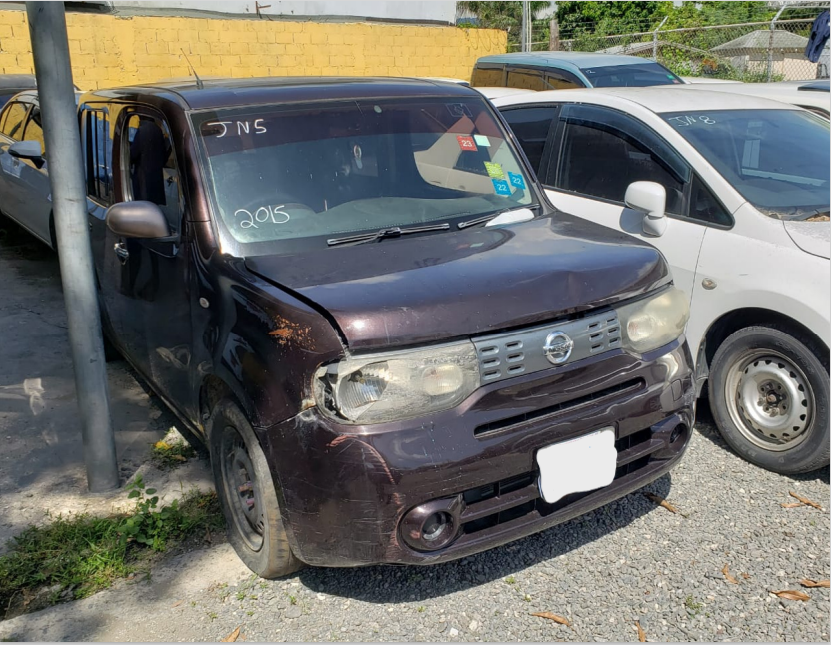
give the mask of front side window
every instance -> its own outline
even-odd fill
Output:
[[[827,214],[829,210],[829,121],[802,110],[769,110],[721,110],[666,113],[661,115],[679,134],[689,141],[744,198],[762,212],[772,217],[787,220],[807,219],[818,214]]]
[[[126,137],[130,144],[121,146],[125,157],[122,164],[128,174],[125,183],[128,200],[149,201],[159,206],[166,218],[172,235],[180,230],[182,207],[179,175],[174,150],[167,125],[159,119],[142,114],[134,114],[128,117],[122,137]]]
[[[18,102],[14,102],[7,105],[4,110],[2,118],[2,127],[0,131],[3,135],[15,140],[21,140],[23,132],[23,126],[27,111],[29,106],[23,103]]]
[[[623,204],[627,186],[636,181],[653,181],[665,187],[667,196],[666,209],[669,214],[685,215],[684,186],[690,170],[668,147],[638,121],[625,115],[603,108],[591,106],[579,106],[568,110],[554,186],[559,189]]]
[[[41,112],[39,107],[35,105],[32,109],[27,120],[22,140],[29,141],[34,141],[40,144],[42,154],[45,148],[43,133]]]
[[[506,109],[503,114],[524,151],[535,173],[539,174],[544,148],[552,122],[557,114],[557,108],[553,106],[543,106],[541,107],[527,107],[512,109]]]
[[[83,129],[85,141],[86,161],[87,194],[106,206],[112,202],[112,142],[108,111],[101,109],[96,110],[88,109],[84,111]]]
[[[641,87],[661,85],[674,85],[683,84],[682,80],[672,72],[658,63],[649,63],[609,66],[583,69],[582,71],[590,81],[592,87]]]
[[[243,250],[247,255],[276,253],[297,248],[297,243],[325,247],[327,238],[393,227],[404,227],[467,220],[506,209],[530,205],[536,201],[530,180],[500,126],[482,97],[458,97],[343,101],[283,107],[239,108],[194,115],[194,126],[200,140],[203,164],[219,222],[237,243],[251,245]]]

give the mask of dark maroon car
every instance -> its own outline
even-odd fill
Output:
[[[261,576],[281,576],[304,564],[334,566],[392,563],[426,564],[455,559],[542,530],[627,494],[667,472],[680,459],[691,434],[694,396],[684,331],[688,307],[655,248],[553,209],[497,112],[473,89],[421,79],[251,79],[88,92],[79,111],[86,156],[91,230],[104,322],[110,340],[193,432],[207,443],[231,540],[243,560]]]

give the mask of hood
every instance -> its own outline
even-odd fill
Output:
[[[401,238],[348,247],[337,247],[298,255],[260,256],[245,259],[248,270],[326,310],[336,322],[351,349],[383,348],[449,340],[542,322],[642,294],[670,281],[666,263],[657,249],[626,235],[572,216],[560,213],[504,228],[484,227],[412,238]]]
[[[796,245],[805,252],[827,259],[831,258],[831,223],[823,222],[785,221],[784,226],[788,234]]]

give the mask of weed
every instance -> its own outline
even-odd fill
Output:
[[[423,613],[425,611],[425,607],[424,606],[420,606],[417,608],[417,612],[419,613]]]
[[[177,466],[196,456],[196,452],[194,448],[184,441],[170,441],[160,440],[153,445],[152,452],[152,458],[155,464],[161,468],[169,468]]]
[[[250,610],[246,612],[247,616],[253,616],[255,612]]]
[[[695,600],[695,599],[692,595],[688,595],[685,600],[685,605],[689,614],[694,617],[699,614],[703,606],[703,604]]]
[[[297,599],[295,596],[291,595],[289,595],[289,601],[291,605],[296,605],[297,603]]]
[[[511,575],[504,579],[505,584],[512,585],[516,584],[516,580],[514,576],[512,575]]]
[[[241,591],[238,591],[236,595],[237,600],[241,601],[245,600],[246,596],[245,592]]]
[[[47,526],[28,528],[10,541],[8,553],[0,557],[0,620],[11,607],[13,600],[32,595],[39,588],[60,585],[60,590],[50,596],[50,603],[58,602],[65,590],[70,589],[72,598],[83,598],[109,586],[116,578],[123,578],[142,570],[139,566],[153,552],[162,551],[173,542],[210,529],[221,529],[223,521],[215,494],[205,495],[194,492],[168,506],[160,506],[154,489],[147,489],[139,476],[128,488],[128,497],[137,501],[129,513],[100,518],[84,514],[57,515]]]
[[[530,595],[526,593],[525,595],[524,593],[523,600],[526,602],[531,602],[531,600],[532,600]]]
[[[208,612],[208,616],[212,621],[215,620],[218,616],[218,614],[214,612],[210,612],[209,614]]]

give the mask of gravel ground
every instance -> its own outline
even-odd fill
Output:
[[[637,620],[649,641],[829,641],[829,589],[800,587],[800,579],[829,579],[829,469],[803,477],[782,477],[754,467],[728,451],[707,417],[700,420],[684,460],[669,474],[644,490],[666,497],[679,514],[657,506],[639,492],[578,519],[507,546],[452,563],[430,567],[374,567],[359,569],[306,569],[284,580],[262,581],[238,569],[184,587],[164,586],[137,596],[136,589],[107,616],[101,607],[117,589],[74,604],[75,623],[64,622],[60,632],[48,631],[34,614],[0,624],[0,638],[89,640],[219,640],[240,627],[240,640],[289,641],[478,641],[637,641]],[[808,506],[784,509],[781,504],[794,502],[789,490],[820,503],[822,511]],[[198,566],[184,564],[174,578],[181,581],[191,572],[222,571],[203,562]],[[801,589],[811,597],[806,601],[782,600],[770,591]],[[546,611],[569,619],[571,628],[530,614]],[[722,571],[725,564],[738,583],[729,583]]]

